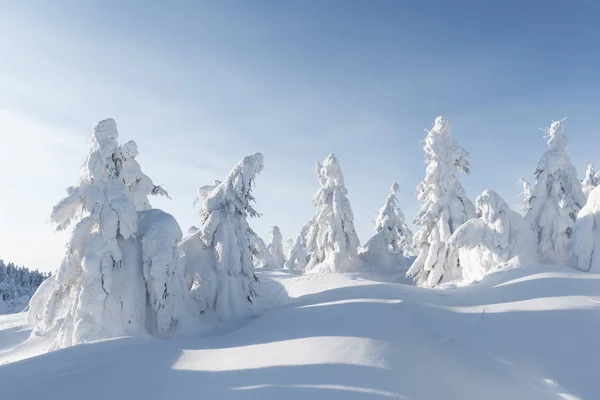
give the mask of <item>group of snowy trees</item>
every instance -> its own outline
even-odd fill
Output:
[[[598,174],[590,167],[583,182],[579,181],[566,150],[568,143],[561,120],[555,122],[546,130],[549,148],[538,163],[533,186],[524,181],[523,218],[492,190],[485,190],[472,204],[459,181],[456,172],[469,173],[468,153],[453,140],[449,120],[439,116],[425,139],[426,176],[417,188],[421,206],[414,222],[419,231],[413,236],[399,207],[395,182],[375,218],[375,234],[362,248],[354,228],[353,214],[339,161],[333,153],[315,167],[319,188],[312,201],[317,210],[293,241],[286,242],[287,255],[280,229],[274,225],[268,245],[250,228],[247,218],[260,216],[253,206],[252,187],[264,164],[261,153],[245,156],[224,179],[199,188],[195,204],[200,204],[199,227],[191,227],[186,238],[172,215],[152,208],[147,196],[169,194],[144,174],[137,160],[138,148],[134,141],[119,145],[116,121],[110,119],[99,122],[93,131],[92,146],[77,184],[67,189],[67,196],[55,206],[50,217],[60,231],[73,226],[63,261],[53,276],[42,284],[31,300],[28,321],[37,325],[36,334],[54,334],[56,348],[93,340],[124,335],[149,334],[160,337],[172,334],[191,321],[215,322],[250,313],[256,295],[255,267],[282,268],[292,271],[325,272],[375,271],[412,276],[418,285],[430,287],[458,279],[477,280],[493,269],[545,262],[563,264],[568,261],[581,270],[600,269],[600,258],[595,250],[600,244],[600,194]]]
[[[32,271],[24,267],[16,266],[12,263],[5,264],[3,260],[0,260],[0,314],[19,312],[26,308],[32,296],[44,280],[48,278],[50,274],[40,272],[36,270]]]

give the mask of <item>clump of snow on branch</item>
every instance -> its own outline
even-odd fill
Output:
[[[536,236],[529,225],[520,214],[511,209],[505,201],[495,192],[491,190],[485,190],[476,200],[477,211],[479,218],[470,219],[458,228],[448,241],[449,255],[457,257],[463,279],[467,281],[480,280],[488,272],[503,267],[513,267],[536,264],[538,260],[536,248]]]
[[[600,184],[600,171],[595,171],[595,167],[592,163],[587,166],[585,178],[581,182],[584,195],[588,197],[591,191]]]
[[[524,200],[530,206],[524,218],[530,223],[536,234],[540,259],[544,262],[564,265],[567,261],[568,249],[568,244],[577,215],[586,202],[586,197],[583,193],[581,183],[577,177],[576,169],[571,162],[567,149],[569,142],[565,134],[562,120],[552,122],[551,126],[545,130],[549,148],[542,156],[536,168],[535,177],[536,181],[529,197]]]
[[[283,268],[286,260],[284,255],[283,248],[283,238],[281,233],[279,227],[273,225],[271,232],[271,241],[267,247],[268,251],[271,256],[275,266],[278,268]]]
[[[469,219],[475,217],[475,208],[472,203],[467,197],[464,189],[456,177],[456,171],[469,173],[468,153],[455,142],[451,135],[451,126],[448,120],[441,116],[436,118],[433,129],[429,131],[425,141],[425,161],[427,165],[425,179],[417,186],[418,198],[422,203],[414,222],[420,228],[414,239],[414,245],[418,255],[408,272],[418,285],[432,287],[442,282],[449,281],[460,275],[460,271],[451,258],[448,258],[446,243],[457,228]]]
[[[600,273],[600,187],[596,187],[590,192],[587,203],[581,210],[578,215],[574,226],[573,233],[570,243],[570,254],[569,265],[583,271],[589,272]]]
[[[195,259],[203,263],[196,267],[199,279],[195,281],[193,289],[198,295],[200,312],[213,312],[219,319],[227,319],[235,316],[247,314],[256,295],[253,286],[257,279],[254,273],[253,256],[256,252],[254,247],[256,235],[248,225],[247,218],[260,216],[251,205],[253,201],[252,188],[255,177],[263,170],[263,156],[259,152],[245,157],[236,165],[225,179],[205,196],[200,213],[201,225],[198,232],[194,233],[184,248],[188,252],[194,251],[194,255],[186,254],[188,258],[187,265]],[[193,251],[194,243],[201,248]]]
[[[405,223],[404,216],[398,205],[397,195],[398,187],[398,183],[393,183],[389,194],[385,200],[384,204],[379,211],[375,220],[376,233],[366,244],[364,250],[360,253],[360,257],[364,265],[370,268],[382,269],[396,271],[403,269],[406,271],[408,264],[407,256],[411,255],[412,249],[413,234]]]
[[[146,324],[151,333],[161,336],[175,330],[184,312],[184,301],[187,291],[181,256],[178,244],[182,238],[182,232],[178,224],[172,216],[160,210],[147,210],[138,213],[138,239],[141,243],[144,275],[150,312]]]
[[[307,270],[324,272],[342,272],[356,268],[359,240],[354,228],[353,215],[347,193],[340,165],[333,152],[327,157],[322,165],[317,163],[316,172],[321,186],[313,199],[313,204],[320,209],[309,224],[307,236],[307,250],[311,256]]]
[[[32,307],[36,319],[42,314],[36,329],[38,333],[56,333],[55,347],[64,347],[94,340],[126,335],[144,334],[148,332],[146,324],[147,304],[146,282],[142,269],[142,257],[148,257],[140,247],[138,232],[138,215],[133,198],[140,200],[139,206],[144,208],[143,196],[135,197],[144,190],[132,190],[125,182],[139,170],[128,163],[136,153],[133,146],[120,147],[117,142],[118,133],[115,120],[110,119],[98,122],[93,132],[91,149],[84,164],[81,176],[77,185],[67,189],[67,196],[54,207],[51,218],[59,230],[64,229],[77,220],[66,248],[66,254],[51,283],[51,287],[42,286],[36,304],[45,299],[44,310],[41,314],[38,306]],[[162,281],[154,275],[154,286],[163,286],[166,293],[171,293],[173,289],[169,279]],[[161,269],[158,250],[154,249],[150,259],[155,260],[151,273]],[[156,307],[168,307],[168,299]],[[148,241],[142,246],[148,251],[151,246]],[[130,168],[126,173],[122,169],[124,165]],[[161,329],[151,329],[152,333]]]
[[[296,240],[290,248],[288,255],[288,259],[285,263],[284,267],[291,271],[300,271],[304,270],[307,264],[307,256],[305,248],[304,239],[301,233],[296,237]]]

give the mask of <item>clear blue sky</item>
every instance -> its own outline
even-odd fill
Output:
[[[100,118],[115,117],[123,140],[136,139],[144,172],[168,189],[174,200],[153,200],[153,205],[174,214],[184,230],[199,222],[192,205],[197,187],[222,178],[243,155],[260,150],[265,155],[265,170],[256,183],[257,208],[264,216],[250,224],[267,240],[269,225],[279,225],[285,238],[292,238],[315,211],[310,201],[317,187],[312,165],[334,151],[342,164],[359,235],[363,244],[373,232],[372,221],[393,180],[399,182],[402,210],[411,220],[418,206],[414,188],[424,174],[422,139],[436,116],[443,113],[452,121],[456,140],[471,153],[472,175],[460,177],[472,199],[485,188],[495,189],[511,204],[517,203],[519,177],[530,178],[546,145],[539,128],[566,116],[573,160],[581,176],[588,162],[600,164],[600,129],[596,121],[600,106],[600,5],[597,1],[383,1],[239,1],[26,1],[0,2],[0,148],[2,152],[0,211],[0,258],[44,270],[54,270],[60,261],[67,237],[46,224],[51,208],[77,180],[93,126]]]

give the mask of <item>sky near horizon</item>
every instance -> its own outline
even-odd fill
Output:
[[[333,151],[341,162],[360,240],[364,244],[374,232],[373,220],[393,181],[400,185],[399,201],[408,220],[412,219],[419,205],[414,189],[424,175],[422,141],[437,115],[444,114],[453,124],[453,136],[471,155],[472,174],[459,176],[472,200],[486,187],[498,191],[509,204],[516,204],[521,187],[516,183],[521,176],[531,180],[536,164],[547,147],[540,129],[565,116],[572,159],[581,177],[588,163],[600,164],[600,133],[596,120],[600,107],[600,4],[594,1],[401,1],[260,1],[33,1],[0,1],[0,148],[2,152],[0,211],[0,258],[46,272],[58,268],[68,233],[55,234],[47,222],[52,206],[64,196],[66,187],[75,184],[90,143],[90,134],[97,121],[110,117],[117,121],[121,143],[131,139],[137,141],[143,171],[170,192],[172,200],[151,198],[152,205],[175,215],[184,232],[199,220],[192,205],[197,187],[222,179],[242,156],[259,150],[265,156],[265,169],[256,181],[256,208],[263,216],[250,222],[260,236],[267,240],[270,226],[279,225],[285,238],[293,238],[316,211],[310,200],[319,186],[312,167]]]

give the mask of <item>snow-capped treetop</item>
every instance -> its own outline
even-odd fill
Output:
[[[206,185],[201,187],[197,189],[197,196],[193,204],[195,206],[199,203],[201,204],[211,191],[215,189],[222,182],[219,180],[215,180],[213,184],[211,185]]]
[[[251,193],[252,185],[255,178],[263,169],[263,156],[260,152],[244,157],[231,171],[224,181],[217,185],[206,197],[203,204],[202,210],[200,211],[201,217],[206,217],[212,211],[217,210],[221,210],[228,214],[240,213],[244,218],[248,216],[254,217],[259,215],[250,204],[255,200]]]
[[[564,132],[563,123],[566,118],[561,120],[552,122],[549,128],[542,129],[546,134],[545,138],[548,138],[548,145],[550,149],[554,150],[565,151],[570,142],[568,138]]]
[[[52,211],[50,219],[57,225],[57,230],[63,230],[67,228],[75,217],[83,218],[85,213],[89,214],[100,213],[105,202],[105,195],[111,199],[116,197],[120,194],[119,177],[121,163],[116,161],[121,159],[119,146],[116,140],[118,133],[116,123],[113,119],[107,119],[99,122],[94,129],[92,137],[92,146],[83,166],[82,174],[77,185],[67,188],[68,196],[55,205]],[[122,226],[125,238],[135,231],[135,226]],[[94,218],[100,218],[97,214]]]
[[[567,152],[566,147],[569,142],[563,130],[562,121],[553,121],[550,128],[546,129],[550,149],[543,154],[537,166],[535,174],[536,183],[530,197],[523,200],[530,205],[525,218],[537,233],[540,258],[546,262],[564,265],[567,260],[567,244],[577,215],[586,202],[586,197],[583,192],[580,180]]]
[[[335,271],[344,269],[343,264],[356,257],[359,243],[353,224],[353,215],[347,193],[340,165],[335,155],[331,152],[322,165],[318,163],[316,173],[321,185],[313,199],[313,204],[320,209],[307,226],[309,230],[307,236],[307,249],[311,256],[309,270],[327,260],[324,270]]]
[[[434,286],[446,279],[451,279],[450,265],[446,265],[447,260],[445,248],[446,242],[457,228],[469,219],[475,217],[475,207],[467,197],[464,189],[456,177],[456,171],[468,173],[470,169],[467,152],[457,144],[451,135],[451,126],[448,120],[441,116],[436,118],[433,128],[427,135],[424,148],[425,152],[426,174],[424,179],[417,187],[418,197],[423,203],[414,222],[421,229],[415,236],[414,246],[419,251],[419,255],[408,272],[408,276],[414,276],[417,284],[430,286]]]
[[[277,267],[282,268],[285,263],[285,257],[283,251],[283,238],[281,233],[279,227],[273,226],[271,232],[271,241],[268,246],[268,250],[270,253]]]
[[[148,199],[148,195],[158,195],[170,198],[167,191],[160,186],[154,184],[152,180],[141,170],[141,166],[135,158],[139,155],[137,144],[131,140],[120,146],[120,152],[114,154],[120,165],[118,173],[121,178],[127,187],[131,197],[138,211],[150,210],[152,207]]]
[[[394,182],[390,188],[390,192],[387,197],[384,204],[380,209],[375,220],[376,232],[385,231],[388,244],[393,251],[400,252],[405,255],[410,252],[412,245],[413,235],[405,222],[404,216],[398,205],[398,200],[396,195],[399,188],[398,184]]]
[[[600,171],[598,172],[595,171],[595,167],[592,163],[587,166],[585,178],[582,181],[582,189],[584,193],[587,197],[592,190],[599,184],[599,175]]]

